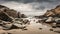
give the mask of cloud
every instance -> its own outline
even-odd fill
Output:
[[[60,0],[3,0],[6,1],[11,1],[22,2],[26,3],[37,2],[59,2]]]
[[[42,15],[47,11],[45,10],[51,9],[55,7],[60,4],[60,0],[0,0],[0,4],[4,5],[12,9],[14,9],[21,12],[22,13],[23,13],[29,16],[30,15],[35,15],[33,16],[38,15]],[[1,1],[2,1],[2,2],[1,3]]]

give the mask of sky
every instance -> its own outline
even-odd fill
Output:
[[[32,16],[43,15],[46,11],[54,8],[58,5],[60,5],[60,0],[0,0],[0,5],[3,5],[9,7],[11,9],[13,9],[24,14],[28,16]]]

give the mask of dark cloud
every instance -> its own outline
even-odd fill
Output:
[[[60,2],[60,0],[3,0],[6,1],[13,1],[22,2],[26,3],[37,2],[51,2],[49,3],[54,2]]]
[[[39,4],[36,6],[39,6],[34,9],[42,9],[42,10],[46,8],[52,8],[52,7],[60,4],[60,0],[4,0],[0,0],[0,3],[2,2],[1,1],[5,1],[3,2],[2,3],[7,2],[14,1],[20,3],[31,3],[36,2],[34,3],[38,2]],[[34,4],[33,3],[33,5],[34,5]],[[36,4],[35,4],[35,5],[36,5]]]

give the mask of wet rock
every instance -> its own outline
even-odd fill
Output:
[[[56,27],[60,27],[60,24],[56,24]]]
[[[26,19],[24,19],[23,21],[23,25],[24,24],[30,23],[30,21]]]
[[[2,26],[2,29],[7,29],[7,30],[11,28],[12,27],[12,23],[11,22],[7,22],[3,21],[2,23],[4,23],[0,26]]]
[[[42,28],[38,28],[41,30],[42,30]]]
[[[53,17],[48,17],[48,20],[47,18],[46,23],[49,23],[54,22]]]
[[[60,18],[55,18],[56,26],[59,27],[60,27]]]
[[[56,23],[53,23],[52,26],[52,28],[56,28]]]
[[[56,26],[52,26],[52,28],[56,28]]]
[[[53,31],[59,33],[60,33],[60,31]]]
[[[50,31],[53,31],[53,29],[50,29]]]

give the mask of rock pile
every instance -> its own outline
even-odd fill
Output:
[[[50,21],[48,21],[48,22],[52,23],[50,22],[55,23],[57,24],[55,25],[60,27],[60,5],[59,5],[57,6],[56,7],[56,8],[50,10],[46,10],[48,11],[43,15],[47,17],[48,17],[46,21],[50,19]],[[51,17],[52,18],[50,18],[50,17]]]
[[[0,5],[0,24],[1,28],[6,30],[7,28],[7,30],[10,29],[16,28],[20,28],[24,29],[26,27],[25,23],[26,25],[27,23],[29,22],[25,20],[23,21],[24,20],[20,18],[26,18],[27,16],[23,14],[20,14],[22,13],[15,11],[17,10],[14,10],[2,5]],[[16,20],[16,18],[17,18],[17,19]]]
[[[44,21],[42,22],[49,23],[55,23],[57,24],[55,25],[60,27],[60,5],[56,6],[56,8],[49,10],[47,10],[47,11],[44,15],[40,16],[34,16],[37,17],[43,20]],[[43,19],[43,18],[44,18],[45,19]],[[41,21],[40,20],[40,22],[41,22]]]

